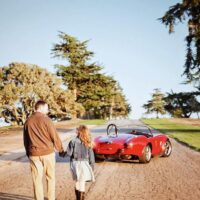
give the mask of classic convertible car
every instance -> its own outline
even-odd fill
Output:
[[[155,155],[166,157],[170,156],[172,150],[172,146],[170,141],[168,137],[161,133],[152,133],[152,131],[149,127],[145,126],[140,126],[134,129],[126,128],[120,130],[115,124],[109,124],[107,127],[107,135],[103,136],[96,137],[94,140],[94,146],[93,148],[95,155],[96,160],[103,160],[111,158],[125,160],[138,160],[142,163],[146,163],[150,162],[152,156],[157,156]]]

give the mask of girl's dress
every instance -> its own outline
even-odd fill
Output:
[[[93,170],[94,165],[95,161],[94,157],[94,153],[92,149],[85,146],[77,136],[76,138],[70,141],[67,150],[67,155],[70,156],[70,166],[72,174],[72,176],[75,181],[83,182],[90,181],[94,182],[95,180]]]

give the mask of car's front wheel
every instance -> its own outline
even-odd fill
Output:
[[[150,145],[149,145],[145,146],[145,147],[143,151],[143,153],[141,157],[139,157],[139,161],[142,163],[146,163],[150,162],[151,158],[151,149]]]
[[[162,156],[165,157],[169,157],[172,151],[172,146],[170,141],[168,139],[165,144],[165,147],[164,152]]]

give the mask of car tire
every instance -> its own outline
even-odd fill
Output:
[[[168,139],[165,144],[165,149],[163,153],[162,157],[169,157],[172,151],[172,145],[170,141]]]
[[[101,158],[95,155],[95,162],[97,163],[105,161],[105,158],[101,157],[103,158]]]
[[[142,163],[149,163],[151,159],[151,149],[150,145],[146,145],[144,149],[143,148],[143,153],[141,157],[139,157],[139,161]]]

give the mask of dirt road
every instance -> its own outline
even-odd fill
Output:
[[[173,147],[172,155],[168,158],[153,158],[149,164],[140,164],[137,162],[118,162],[108,161],[96,164],[95,168],[96,182],[87,184],[87,191],[86,200],[129,200],[133,199],[138,200],[172,200],[176,199],[181,200],[200,200],[200,153],[183,146],[172,139],[171,139]],[[32,183],[28,160],[25,156],[23,149],[19,149],[0,156],[0,200],[29,200],[33,199],[33,192]],[[56,175],[56,194],[57,200],[71,200],[75,199],[74,190],[74,186],[69,169],[69,163],[67,159],[59,158],[57,154]],[[105,133],[105,126],[92,128],[93,136]],[[73,135],[73,131],[66,134],[62,133],[62,139],[65,140],[65,145]],[[118,121],[117,123],[123,126],[136,122],[127,120],[125,121]]]

